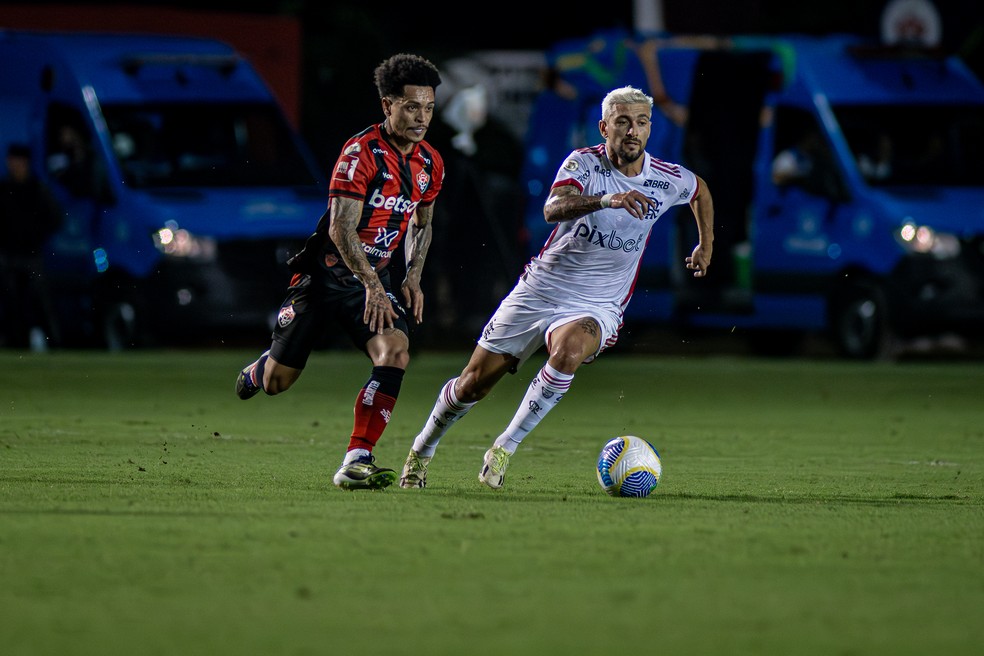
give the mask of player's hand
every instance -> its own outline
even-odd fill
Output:
[[[694,249],[691,255],[685,258],[686,268],[694,271],[694,278],[705,277],[711,260],[711,249],[699,243]]]
[[[406,306],[410,309],[417,324],[422,323],[423,310],[424,304],[424,295],[419,284],[407,279],[402,283],[402,289]]]
[[[630,190],[632,191],[617,193],[612,195],[610,207],[623,209],[637,219],[642,219],[647,215],[654,203],[654,201],[637,190]]]
[[[383,334],[384,330],[392,328],[398,316],[392,306],[391,302],[382,285],[376,285],[366,289],[366,298],[364,314],[364,322],[369,326],[370,330],[378,334]]]

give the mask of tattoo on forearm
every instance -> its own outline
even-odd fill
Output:
[[[367,259],[360,239],[356,230],[361,209],[361,204],[356,203],[354,208],[344,204],[337,210],[333,208],[330,235],[341,255],[343,260],[359,281],[367,288],[378,284],[378,277]]]
[[[601,209],[600,200],[593,197],[585,197],[575,193],[559,195],[554,196],[549,200],[550,214],[550,218],[554,221],[565,221],[579,218],[591,212]]]

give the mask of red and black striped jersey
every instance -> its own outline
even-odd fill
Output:
[[[320,257],[321,264],[341,277],[350,273],[334,243],[327,237],[332,199],[339,197],[350,198],[364,203],[357,230],[369,263],[377,270],[384,268],[404,237],[410,220],[419,205],[432,205],[440,191],[444,176],[444,163],[439,153],[425,141],[418,143],[408,155],[403,155],[389,140],[381,123],[364,130],[347,141],[335,165],[330,179],[328,209],[319,222],[316,234],[322,235]]]

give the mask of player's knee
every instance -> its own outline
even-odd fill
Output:
[[[553,350],[548,359],[549,365],[558,371],[567,374],[573,374],[584,360],[591,353],[585,353],[584,349],[576,347],[558,347]]]
[[[406,370],[409,364],[410,358],[409,351],[405,348],[384,349],[372,358],[374,366],[382,366],[393,367]]]

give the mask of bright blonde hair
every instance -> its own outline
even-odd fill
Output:
[[[625,86],[611,91],[606,95],[601,104],[602,118],[606,119],[613,115],[615,111],[615,106],[621,104],[647,104],[651,112],[654,103],[653,98],[637,88],[630,86]]]

